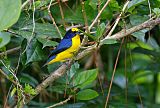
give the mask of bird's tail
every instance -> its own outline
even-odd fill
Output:
[[[53,60],[54,60],[56,56],[57,55],[54,55],[50,57],[47,61],[42,67],[46,66],[46,65],[50,64],[51,60],[52,62],[53,63],[52,59]]]

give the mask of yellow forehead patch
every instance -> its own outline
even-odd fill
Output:
[[[77,33],[78,29],[79,28],[73,28],[70,30],[74,32],[75,30]]]

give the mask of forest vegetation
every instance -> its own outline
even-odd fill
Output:
[[[15,107],[20,108],[50,108],[54,107],[59,108],[158,108],[160,105],[160,37],[160,0],[0,0],[0,108],[11,108]],[[67,31],[73,27],[77,27],[81,33],[82,41],[80,49],[71,59],[64,62],[57,62],[49,65],[43,66],[46,62],[50,53],[59,43]]]

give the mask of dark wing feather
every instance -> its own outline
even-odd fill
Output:
[[[47,63],[54,59],[55,57],[56,59],[56,55],[52,55],[52,57],[51,55],[47,61]]]
[[[56,50],[55,48],[52,52],[51,50],[51,55],[55,55],[71,47],[72,45],[72,39],[62,39],[58,46],[56,48]]]

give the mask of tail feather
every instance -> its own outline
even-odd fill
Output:
[[[56,55],[54,55],[50,57],[47,61],[42,67],[43,67],[47,65],[48,65],[48,63],[54,59],[55,59]]]

